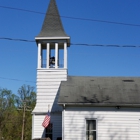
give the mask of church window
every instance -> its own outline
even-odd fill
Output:
[[[96,140],[97,131],[96,124],[96,120],[86,120],[86,140]]]
[[[53,137],[53,124],[51,122],[46,129],[45,137],[48,138],[48,137],[52,140],[54,139],[52,139]]]

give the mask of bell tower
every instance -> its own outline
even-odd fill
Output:
[[[47,135],[44,128],[42,127],[42,123],[46,114],[49,109],[51,116],[51,122],[53,125],[53,129],[54,134],[52,134],[52,139],[55,139],[62,136],[62,111],[61,107],[57,104],[57,100],[59,95],[59,92],[58,92],[61,81],[66,81],[67,79],[67,50],[70,45],[70,38],[65,32],[63,27],[55,0],[50,0],[49,6],[47,11],[45,17],[40,33],[35,38],[37,45],[38,49],[37,70],[37,84],[36,82],[37,96],[36,105],[32,113],[33,114],[32,119],[32,139],[39,138],[43,138],[47,137]]]
[[[41,31],[39,35],[35,37],[35,39],[38,45],[38,69],[43,68],[49,69],[52,68],[56,68],[54,69],[60,68],[67,69],[67,47],[69,47],[70,43],[70,37],[65,33],[59,14],[55,0],[51,0],[45,17],[43,25]],[[59,54],[60,56],[59,50],[64,50],[64,58],[63,60],[59,60]],[[44,54],[46,51],[46,55]],[[55,54],[52,54],[53,53]]]

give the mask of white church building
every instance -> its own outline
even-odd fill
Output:
[[[37,81],[37,98],[36,105],[32,113],[32,140],[42,140],[48,137],[52,140],[74,140],[72,139],[81,140],[140,140],[140,77],[88,77],[68,76],[67,61],[67,49],[70,45],[70,37],[65,33],[59,14],[56,2],[55,0],[50,0],[50,4],[49,4],[42,28],[38,36],[35,37],[38,49]],[[46,128],[42,127],[42,123],[49,109],[51,117],[50,125]]]

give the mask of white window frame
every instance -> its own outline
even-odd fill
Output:
[[[97,118],[86,118],[85,121],[85,140],[86,140],[86,131],[87,133],[86,125],[88,120],[95,120],[96,124],[96,140],[98,140],[98,136],[97,129],[98,131],[97,124]]]

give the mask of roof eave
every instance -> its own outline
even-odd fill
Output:
[[[46,39],[44,40],[57,39],[70,39],[70,37],[35,37],[35,40],[43,40]]]
[[[94,107],[92,106],[97,107],[118,107],[116,106],[123,107],[140,107],[140,104],[129,104],[123,103],[125,104],[121,103],[68,103],[60,102],[62,103],[58,103],[58,105],[65,105],[63,104],[70,106],[90,106]]]
[[[41,42],[39,41],[47,40],[45,41],[50,40],[66,40],[66,41],[68,45],[69,48],[70,44],[70,37],[35,37],[36,43]]]

